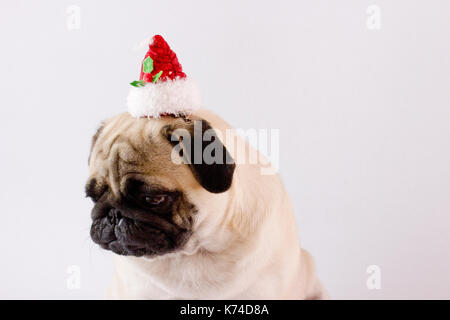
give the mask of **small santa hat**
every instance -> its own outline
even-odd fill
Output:
[[[201,100],[199,91],[194,81],[184,73],[175,53],[170,48],[166,41],[159,35],[155,35],[152,39],[141,66],[140,80],[131,82],[132,87],[128,95],[127,100],[128,111],[132,116],[139,117],[151,117],[158,118],[163,115],[188,115],[201,106]]]

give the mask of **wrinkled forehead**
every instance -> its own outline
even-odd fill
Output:
[[[168,187],[176,188],[176,180],[168,178],[176,175],[185,170],[182,166],[174,164],[171,160],[172,146],[161,133],[162,127],[180,119],[168,118],[157,119],[135,118],[127,114],[122,114],[105,122],[94,139],[90,158],[89,169],[90,180],[95,180],[99,187],[107,186],[117,195],[129,179],[138,179],[150,184],[162,184]]]

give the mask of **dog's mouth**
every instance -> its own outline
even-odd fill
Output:
[[[169,253],[181,248],[186,242],[189,237],[190,232],[166,221],[163,223],[150,223],[124,216],[119,210],[112,208],[103,217],[99,217],[93,220],[90,233],[93,241],[98,244],[104,249],[109,250],[120,255],[135,256],[139,257],[144,256],[151,256]]]

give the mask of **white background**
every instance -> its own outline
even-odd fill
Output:
[[[112,274],[112,254],[101,250],[89,240],[91,202],[84,195],[90,139],[102,119],[124,111],[129,82],[138,78],[139,65],[147,49],[132,50],[138,42],[156,33],[162,34],[178,55],[185,71],[199,82],[206,106],[218,113],[236,128],[280,129],[280,172],[294,203],[302,244],[315,256],[320,276],[333,299],[450,298],[450,1],[189,1],[2,1],[0,9],[1,68],[0,77],[1,165],[0,298],[101,298]],[[382,290],[368,290],[366,267],[378,264],[382,273]],[[81,30],[68,30],[66,9],[73,3],[81,8]],[[367,6],[377,4],[381,10],[381,30],[367,29]],[[81,289],[69,290],[66,284],[70,264],[81,267]]]

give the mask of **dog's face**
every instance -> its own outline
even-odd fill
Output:
[[[223,151],[223,161],[219,163],[193,162],[194,144],[187,145],[174,133],[179,129],[189,132],[194,139],[195,135],[202,134],[211,128],[206,121],[201,121],[200,132],[196,129],[193,121],[184,118],[164,117],[160,119],[136,119],[127,114],[122,114],[107,121],[93,138],[89,162],[90,174],[86,187],[86,193],[95,203],[92,213],[91,239],[103,248],[122,255],[143,256],[161,255],[182,249],[194,232],[194,222],[201,203],[191,201],[193,194],[208,194],[225,192],[230,188],[235,166],[224,146],[216,139]],[[188,164],[173,162],[173,149],[175,145],[182,146],[179,158],[188,158]],[[207,143],[201,143],[202,150],[206,147]]]

